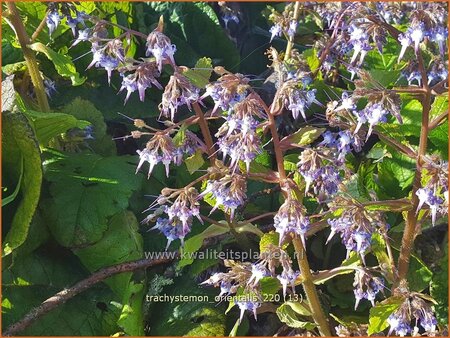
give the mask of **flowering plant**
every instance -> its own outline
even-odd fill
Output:
[[[3,101],[5,150],[12,154],[11,144],[17,144],[20,154],[11,157],[7,188],[15,186],[22,192],[21,201],[16,192],[7,197],[10,229],[4,243],[4,255],[12,259],[3,283],[15,287],[25,265],[48,257],[45,250],[62,252],[90,272],[105,268],[92,276],[107,282],[96,301],[111,318],[87,334],[180,335],[310,334],[315,335],[440,335],[447,331],[446,255],[447,239],[433,239],[433,244],[423,245],[434,234],[447,234],[448,187],[447,8],[445,3],[333,2],[297,2],[273,6],[224,3],[137,3],[129,4],[83,3],[40,3],[41,17],[33,17],[27,3],[6,4],[4,49],[20,47],[25,61],[15,60],[2,68],[7,76],[2,83],[7,100]],[[209,306],[202,310],[195,301],[177,308],[170,304],[143,303],[146,297],[177,292],[213,296],[219,307]],[[6,334],[39,332],[24,318],[7,329]],[[242,29],[247,23],[248,35],[265,41],[253,51],[245,51]],[[16,322],[15,300],[8,289],[5,293],[11,310],[6,323]],[[32,36],[20,19],[21,14],[39,22]],[[264,67],[244,63],[256,52]],[[219,50],[206,49],[201,35],[220,46]],[[57,79],[56,73],[71,80],[73,88]],[[202,259],[199,254],[213,248],[214,256]],[[443,254],[430,258],[430,245]],[[157,264],[144,275],[134,271]],[[51,313],[43,317],[42,333],[47,326]],[[30,236],[35,232],[47,234],[36,240]],[[44,68],[46,61],[55,65],[51,72]],[[76,89],[79,97],[65,104]],[[189,325],[183,325],[183,313],[191,319]],[[54,329],[57,334],[69,334],[62,328]],[[86,79],[76,71],[85,68]],[[124,111],[114,116],[109,109]],[[22,136],[38,141],[32,144]]]

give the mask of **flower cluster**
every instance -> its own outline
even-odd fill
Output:
[[[225,118],[225,123],[221,126],[216,134],[218,146],[223,155],[224,161],[227,155],[231,158],[230,166],[235,171],[240,161],[244,161],[248,173],[250,164],[262,150],[260,137],[256,134],[259,123],[256,117],[264,118],[263,109],[259,101],[251,95],[248,95],[239,102],[236,102],[230,110]]]
[[[78,11],[73,4],[69,3],[63,3],[49,2],[47,6],[48,6],[48,12],[46,18],[46,23],[50,36],[52,35],[59,25],[64,18],[66,18],[66,23],[71,29],[74,37],[78,36],[77,35],[78,29],[78,25],[80,25],[85,28],[86,28],[85,20],[88,19],[88,15],[82,11]]]
[[[376,306],[374,301],[376,296],[380,291],[384,294],[384,280],[379,277],[374,277],[369,270],[362,268],[358,268],[355,272],[355,276],[353,286],[354,286],[355,304],[355,311],[359,304],[362,299],[366,299],[370,301],[372,306]]]
[[[329,219],[327,221],[331,228],[331,232],[327,240],[327,243],[333,238],[335,234],[339,234],[341,238],[342,244],[346,247],[348,255],[352,252],[357,252],[363,261],[364,263],[364,255],[371,245],[372,234],[378,231],[386,231],[387,225],[381,213],[377,211],[372,211],[364,209],[361,205],[355,205],[353,201],[342,197],[337,197],[333,203],[333,210],[336,209],[343,208],[344,210],[339,218]]]
[[[248,81],[249,83],[249,79],[245,77],[241,74],[236,74],[226,73],[220,77],[217,81],[206,86],[206,90],[204,94],[201,98],[202,99],[209,96],[212,98],[215,104],[211,114],[215,113],[219,107],[223,110],[228,110],[232,108],[236,103],[241,101],[246,95],[249,88]]]
[[[205,190],[198,197],[202,198],[208,194],[211,194],[215,201],[215,205],[211,211],[212,214],[218,207],[223,207],[224,211],[230,214],[231,221],[234,217],[234,214],[236,209],[243,204],[246,199],[247,181],[245,177],[235,172],[231,174],[229,173],[223,174],[227,170],[222,167],[220,170],[222,174],[215,175],[215,179],[208,180]],[[216,171],[213,167],[211,171]],[[220,178],[216,177],[220,175]]]
[[[175,72],[170,78],[168,83],[165,88],[159,108],[163,116],[168,117],[173,121],[176,112],[179,106],[186,105],[191,110],[191,103],[196,102],[199,98],[199,88],[195,87],[188,79],[179,72]]]
[[[313,187],[313,192],[319,202],[325,201],[328,197],[333,195],[338,191],[338,187],[341,182],[341,178],[339,174],[339,170],[336,164],[340,165],[340,161],[335,161],[334,154],[328,147],[318,147],[317,149],[309,148],[304,150],[299,157],[298,168],[299,172],[305,180],[306,185],[305,190],[305,194],[309,192],[310,188]],[[323,135],[324,139],[323,144],[334,144],[336,141],[333,134],[328,132]]]
[[[246,310],[252,312],[257,319],[257,309],[262,305],[263,299],[261,288],[261,280],[266,277],[276,277],[280,282],[282,286],[284,296],[286,296],[288,284],[292,288],[292,292],[295,293],[295,283],[301,272],[293,270],[292,266],[292,262],[287,253],[282,249],[271,244],[261,254],[260,260],[254,263],[244,262],[225,261],[225,266],[230,269],[225,273],[221,272],[213,274],[210,278],[200,284],[219,286],[221,290],[219,296],[235,294],[235,304],[240,308],[240,322]],[[282,272],[277,274],[276,270],[281,265]]]
[[[443,215],[447,214],[448,210],[448,162],[440,160],[437,158],[424,157],[424,162],[423,167],[424,171],[423,180],[423,187],[417,190],[416,193],[418,200],[418,204],[416,212],[417,213],[426,205],[428,206],[432,217],[432,224],[435,225],[438,212]]]
[[[306,232],[310,229],[310,225],[309,218],[305,215],[306,211],[302,204],[294,197],[290,195],[288,195],[284,202],[280,207],[278,211],[274,217],[274,224],[275,230],[279,235],[279,246],[286,240],[288,234],[295,235],[300,237],[303,243],[305,243]]]
[[[184,131],[184,138],[176,145],[174,141],[167,133],[157,133],[147,142],[146,147],[142,150],[137,150],[140,160],[136,170],[136,174],[145,162],[148,162],[150,166],[148,173],[148,177],[150,177],[153,170],[154,166],[161,162],[165,167],[167,178],[169,174],[169,167],[171,163],[178,165],[181,165],[184,155],[190,156],[198,149],[206,151],[206,147],[200,139],[196,135],[189,131]],[[132,137],[139,138],[145,134],[139,131],[132,132]]]
[[[183,244],[185,236],[190,232],[193,221],[193,217],[196,217],[202,224],[203,222],[200,216],[200,210],[198,202],[198,193],[196,189],[194,187],[173,191],[172,193],[172,189],[163,189],[160,196],[157,199],[147,210],[155,211],[143,220],[143,223],[148,223],[156,219],[156,225],[150,230],[159,230],[167,239],[166,251],[172,242],[177,239],[181,240],[182,246]],[[177,196],[174,202],[169,206],[170,201],[173,197]]]
[[[286,6],[284,10],[281,14],[273,10],[269,17],[269,20],[273,21],[273,25],[270,29],[271,37],[270,42],[276,37],[281,37],[283,33],[291,40],[295,35],[297,30],[298,22],[294,17],[294,8],[293,4],[289,4],[291,5]]]
[[[118,92],[121,92],[125,89],[127,93],[124,102],[126,103],[133,92],[137,90],[138,91],[140,100],[143,102],[145,97],[145,90],[152,87],[152,85],[159,89],[163,89],[161,85],[156,79],[160,76],[160,72],[157,68],[156,62],[152,61],[148,62],[143,62],[134,66],[129,66],[128,70],[135,72],[127,75],[121,73],[122,78],[123,76],[121,87]]]
[[[163,64],[167,63],[175,67],[174,55],[176,51],[176,45],[172,44],[170,40],[167,36],[163,34],[159,26],[148,35],[146,45],[146,56],[152,55],[155,57],[158,69],[161,73]]]
[[[402,284],[397,292],[404,300],[397,310],[388,317],[387,322],[390,327],[388,335],[395,331],[396,334],[403,337],[409,334],[416,337],[419,333],[419,325],[428,335],[433,336],[435,335],[437,322],[431,307],[427,302],[425,296],[419,293],[411,292]],[[414,321],[414,327],[412,324]]]
[[[403,57],[407,48],[413,45],[416,53],[418,52],[420,43],[427,39],[436,43],[438,46],[441,56],[443,56],[445,52],[445,46],[448,35],[448,31],[446,27],[446,23],[444,15],[441,11],[436,11],[437,8],[431,9],[425,10],[416,10],[411,15],[411,24],[405,32],[399,35],[398,39],[402,47],[398,59],[399,62]]]

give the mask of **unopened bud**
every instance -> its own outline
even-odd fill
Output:
[[[136,139],[141,137],[142,135],[142,133],[140,131],[136,130],[131,132],[131,136]]]
[[[142,119],[135,119],[134,121],[134,125],[138,128],[143,128],[147,125],[146,124]]]

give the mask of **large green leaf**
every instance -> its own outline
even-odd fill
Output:
[[[79,249],[75,249],[74,252],[80,259],[83,264],[92,272],[100,268],[143,258],[142,238],[138,231],[138,223],[134,214],[128,211],[123,211],[113,216],[108,223],[108,229],[102,238],[97,242],[87,247]],[[105,281],[121,299],[127,291],[132,273],[128,272],[113,276]]]
[[[108,217],[127,208],[129,198],[134,190],[138,189],[143,176],[134,174],[136,157],[126,156],[119,157],[115,156],[104,158],[94,154],[74,154],[68,155],[60,153],[54,155],[44,163],[44,167],[47,180],[51,182],[49,191],[54,198],[47,200],[45,209],[50,221],[49,226],[53,235],[62,246],[73,247],[92,244],[102,239],[108,227]]]
[[[61,110],[62,113],[74,116],[76,119],[90,122],[93,128],[93,140],[89,140],[89,145],[95,152],[104,156],[114,155],[117,153],[115,144],[110,135],[107,134],[107,126],[105,122],[104,114],[90,101],[77,97],[68,104],[64,106]],[[98,101],[97,106],[102,106],[102,102]]]
[[[2,180],[4,185],[9,188],[7,194],[16,189],[20,180],[20,190],[16,197],[15,204],[10,204],[2,211],[5,213],[14,213],[10,224],[4,224],[5,228],[9,230],[3,242],[3,255],[7,255],[24,242],[27,236],[30,223],[36,208],[40,196],[42,177],[42,173],[41,160],[39,148],[33,131],[24,115],[18,112],[2,112],[2,148],[3,152],[2,175]]]
[[[35,42],[29,46],[34,51],[43,53],[49,60],[53,62],[56,70],[61,76],[70,78],[73,86],[77,86],[83,84],[86,79],[80,76],[75,67],[70,57],[69,56],[60,54],[43,44],[39,42]]]
[[[33,307],[38,305],[43,301],[56,293],[86,277],[82,268],[74,257],[66,254],[62,255],[55,252],[42,252],[27,255],[16,260],[11,268],[3,269],[2,280],[2,323],[4,328],[22,318]],[[118,330],[116,323],[119,313],[113,306],[109,305],[110,301],[115,299],[113,293],[106,287],[98,285],[74,297],[37,320],[28,328],[19,334],[29,336],[83,336],[110,335],[115,334]],[[105,306],[104,311],[99,305]]]

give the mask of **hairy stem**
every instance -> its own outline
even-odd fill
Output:
[[[47,15],[48,17],[49,12],[47,11],[44,17],[36,29],[36,31],[32,34],[31,38],[31,42],[34,42],[42,31],[46,25]]]
[[[412,209],[407,213],[405,229],[403,235],[398,264],[398,277],[394,284],[396,287],[401,280],[405,279],[408,272],[410,258],[412,251],[415,238],[418,232],[416,228],[417,226],[417,217],[416,210],[419,203],[419,199],[416,193],[421,186],[421,181],[422,175],[421,170],[422,162],[422,158],[426,153],[429,128],[429,117],[431,106],[431,91],[428,83],[427,76],[422,55],[420,51],[417,51],[416,54],[421,75],[423,87],[425,94],[422,100],[422,104],[423,108],[422,113],[422,121],[419,146],[416,163],[416,170],[413,184],[411,201]]]
[[[306,255],[305,249],[301,240],[299,237],[292,238],[295,249],[299,267],[303,278],[303,282],[302,284],[311,309],[312,313],[315,323],[319,326],[319,330],[322,336],[332,336],[329,328],[329,324],[323,312],[317,292],[315,286],[313,282],[313,277],[311,273],[310,269]]]
[[[42,112],[49,112],[50,108],[47,97],[42,77],[39,70],[35,54],[28,46],[30,42],[30,40],[16,6],[14,2],[7,2],[6,4],[8,9],[7,20],[15,32],[22,50],[34,88],[39,107]]]
[[[202,110],[201,108],[197,102],[196,102],[192,104],[192,105],[197,117],[198,117],[198,121],[204,140],[207,147],[207,153],[209,157],[211,164],[214,165],[215,161],[214,143],[206,120]]]
[[[284,60],[285,60],[289,59],[294,43],[294,38],[295,34],[291,37],[289,37],[288,42],[285,53]],[[293,20],[298,21],[298,19],[300,12],[300,1],[296,1],[298,2],[295,2],[294,9]]]
[[[312,276],[309,265],[303,245],[299,238],[294,238],[293,241],[303,280],[302,284],[310,306],[312,311],[312,316],[315,322],[319,327],[320,333],[324,336],[329,336],[331,335],[328,322],[320,304],[316,288],[313,282]],[[282,190],[287,177],[284,168],[283,154],[280,146],[280,142],[273,111],[274,104],[272,104],[271,110],[265,109],[269,119],[269,127],[273,141],[278,171],[279,173],[280,179],[279,183]],[[263,107],[267,107],[264,104]]]

